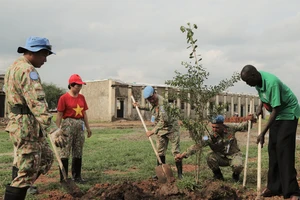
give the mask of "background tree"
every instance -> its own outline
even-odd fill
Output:
[[[59,87],[52,83],[42,83],[43,88],[46,95],[46,100],[48,104],[50,110],[51,109],[55,109],[57,106],[58,101],[60,96],[66,92],[66,89],[62,88]]]
[[[174,92],[169,94],[169,98],[175,99],[179,98],[183,102],[188,103],[194,107],[195,117],[191,118],[185,116],[181,113],[179,108],[173,106],[167,105],[166,108],[169,114],[177,116],[183,122],[183,126],[188,130],[192,139],[197,143],[201,143],[204,135],[207,134],[208,130],[207,126],[210,119],[218,114],[223,114],[224,108],[218,105],[208,108],[207,104],[210,100],[212,98],[224,91],[240,80],[240,75],[236,71],[231,78],[222,80],[216,85],[206,85],[205,82],[209,76],[209,72],[199,63],[202,59],[196,52],[197,46],[197,40],[195,39],[193,30],[197,29],[197,25],[194,23],[193,28],[189,22],[187,27],[181,25],[180,30],[186,35],[188,46],[191,50],[189,57],[194,62],[182,62],[182,64],[185,68],[187,72],[183,73],[175,70],[175,75],[172,80],[167,80],[165,83],[170,86],[177,88],[179,92]],[[199,182],[199,171],[202,149],[196,155],[198,170],[196,170],[196,182]],[[209,115],[207,115],[207,109],[209,109]]]

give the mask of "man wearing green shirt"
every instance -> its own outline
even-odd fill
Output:
[[[262,114],[262,109],[263,105],[270,114],[269,120],[257,138],[257,142],[263,147],[266,132],[269,130],[269,141],[268,146],[269,164],[267,188],[260,194],[265,197],[269,197],[279,195],[283,195],[284,198],[298,199],[299,194],[300,195],[298,183],[296,178],[297,174],[295,167],[295,144],[298,119],[300,115],[300,109],[297,98],[290,89],[278,78],[272,74],[257,70],[253,65],[246,65],[241,72],[241,77],[243,81],[251,87],[255,87],[258,92],[261,102],[262,102],[256,113],[258,115]]]

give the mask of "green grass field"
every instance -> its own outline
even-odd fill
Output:
[[[149,179],[155,174],[154,170],[156,163],[156,158],[149,141],[145,135],[143,129],[139,128],[129,129],[102,129],[98,128],[93,130],[93,134],[91,138],[87,138],[84,146],[83,165],[83,169],[82,176],[88,180],[87,184],[79,185],[82,190],[86,191],[97,183],[119,183],[125,181],[133,181]],[[0,182],[1,180],[0,196],[3,196],[6,184],[10,182],[11,177],[12,153],[12,146],[7,132],[1,131],[0,134]],[[256,166],[257,148],[256,144],[250,144],[248,165],[247,188],[256,190]],[[57,178],[57,182],[53,182],[49,184],[36,183],[40,188],[51,189],[60,189],[58,167],[56,161],[51,168],[55,170],[49,175],[45,175],[51,178]],[[194,183],[194,172],[184,172],[184,179],[176,182],[180,188],[190,188]],[[264,187],[266,180],[268,156],[266,146],[262,150],[262,187]],[[205,156],[209,150],[207,146],[202,157],[201,173],[200,178],[205,179],[212,177],[212,173],[206,165]],[[183,151],[194,142],[186,135],[182,135],[181,148]],[[225,178],[228,182],[231,178],[231,168],[221,168]],[[170,151],[170,144],[167,154],[167,163],[174,167],[174,161]],[[193,156],[183,161],[184,164],[195,164],[196,157]],[[39,197],[27,195],[27,199],[44,199],[40,194]],[[241,151],[245,154],[245,144],[240,144]],[[243,172],[240,181],[238,188],[242,183]],[[299,163],[297,159],[297,170],[300,169]],[[110,170],[115,173],[104,173]],[[297,152],[300,151],[298,146]],[[299,152],[296,156],[299,157]]]

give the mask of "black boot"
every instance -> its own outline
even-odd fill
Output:
[[[234,173],[232,175],[232,179],[236,182],[240,181],[239,180],[239,178],[240,174]]]
[[[19,188],[8,185],[7,184],[5,193],[4,198],[4,200],[24,200],[26,196],[26,194],[28,187]]]
[[[214,175],[213,178],[215,179],[224,181],[224,178],[222,174],[220,169],[215,170],[213,171]]]
[[[83,178],[82,180],[81,174],[82,162],[82,158],[73,158],[72,163],[72,176],[75,182],[80,183],[82,184],[86,182]]]
[[[70,159],[66,158],[62,158],[61,160],[65,171],[66,173],[67,178],[66,176],[67,179],[68,175],[68,160]],[[64,178],[63,174],[61,170],[59,170],[60,172],[60,181],[61,183],[64,179]]]
[[[182,171],[182,161],[178,161],[180,162],[175,162],[178,174],[178,179],[182,179],[183,178]]]
[[[165,164],[165,156],[159,156],[162,163],[163,164]],[[156,176],[155,174],[152,178],[152,179],[157,180],[158,180],[157,174]],[[158,160],[157,161],[157,166],[161,165],[160,164]]]
[[[161,160],[162,164],[165,164],[165,156],[159,156]],[[157,166],[160,165],[159,161],[157,159]]]
[[[18,175],[18,173],[19,169],[17,167],[13,166],[12,169],[12,180],[14,180]]]

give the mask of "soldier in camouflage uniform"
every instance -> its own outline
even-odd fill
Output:
[[[136,103],[132,105],[137,106],[142,110],[147,110],[152,112],[151,122],[155,124],[154,128],[150,131],[147,132],[147,136],[149,137],[154,134],[157,135],[157,148],[158,154],[163,164],[165,164],[165,156],[169,141],[172,146],[172,153],[175,159],[176,155],[180,154],[180,133],[179,131],[180,127],[177,119],[169,115],[165,112],[164,107],[164,101],[165,101],[163,97],[157,94],[152,86],[148,86],[144,88],[143,94],[144,98],[150,102],[151,106],[141,107]],[[178,177],[180,180],[182,177],[182,161],[180,160],[175,162],[177,167]]]
[[[48,172],[53,162],[53,154],[46,140],[47,133],[51,135],[54,139],[56,146],[62,147],[66,145],[66,137],[63,133],[52,120],[52,116],[49,111],[39,75],[35,68],[40,68],[47,60],[47,56],[53,53],[48,39],[37,37],[31,37],[27,39],[25,47],[18,47],[18,53],[24,53],[24,55],[18,58],[8,69],[5,75],[4,82],[9,115],[8,113],[9,122],[5,130],[9,132],[14,148],[13,179],[10,185],[7,184],[4,199],[8,200],[16,199],[20,200],[25,199],[28,187],[31,186],[40,174],[44,174]]]
[[[205,136],[203,137],[202,146],[210,146],[212,151],[207,156],[207,163],[210,169],[213,171],[215,179],[224,180],[223,176],[221,172],[220,167],[231,166],[233,172],[232,177],[234,181],[238,182],[240,173],[243,169],[243,161],[242,154],[238,146],[237,141],[235,134],[238,131],[242,131],[247,130],[248,126],[248,122],[244,122],[237,124],[224,124],[224,118],[222,115],[218,115],[212,122],[213,135]],[[184,158],[188,158],[189,156],[194,154],[201,148],[201,144],[196,144],[187,149],[187,151],[179,155],[178,155],[176,159],[180,160]]]
[[[68,162],[70,154],[72,148],[72,176],[75,182],[82,183],[86,181],[81,177],[82,159],[83,146],[85,139],[84,132],[86,126],[87,134],[87,138],[91,137],[92,133],[88,122],[88,118],[86,112],[88,108],[87,104],[83,95],[79,93],[82,87],[82,85],[87,83],[82,81],[81,77],[77,74],[73,74],[69,79],[69,86],[68,84],[69,91],[61,96],[58,102],[57,111],[58,111],[57,118],[57,126],[61,127],[64,132],[69,135],[69,140],[67,146],[59,150],[62,162],[67,174],[68,174]],[[60,180],[63,181],[63,176],[60,170]]]

